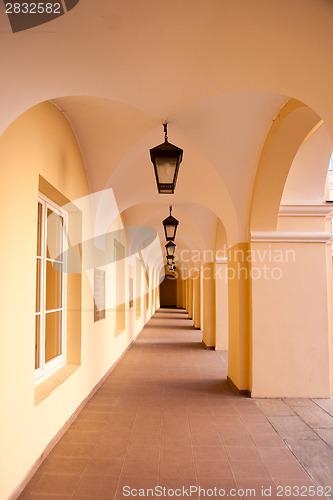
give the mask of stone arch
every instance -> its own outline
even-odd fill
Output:
[[[291,98],[282,109],[274,121],[268,134],[260,156],[254,186],[250,214],[250,231],[272,231],[276,230],[281,199],[288,174],[295,156],[305,138],[321,119],[313,110],[301,102]]]

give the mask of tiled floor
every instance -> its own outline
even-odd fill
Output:
[[[59,500],[82,499],[98,500],[135,498],[135,491],[128,495],[129,489],[151,489],[145,492],[147,498],[170,498],[175,488],[185,489],[174,493],[182,498],[221,498],[213,489],[225,490],[225,495],[237,498],[253,497],[247,489],[256,490],[256,498],[290,498],[289,489],[277,491],[276,486],[286,487],[303,486],[302,496],[316,498],[305,489],[314,484],[307,473],[293,455],[269,421],[275,426],[282,436],[285,429],[282,418],[309,419],[306,406],[283,402],[267,403],[239,397],[232,394],[226,382],[227,369],[225,353],[204,350],[201,343],[201,332],[192,328],[192,323],[181,310],[159,310],[101,388],[90,401],[44,462],[19,499],[49,499]],[[306,450],[306,440],[313,439],[305,432],[302,451]],[[322,422],[323,413],[318,414],[313,426]],[[325,439],[327,428],[316,432],[318,444],[320,431]],[[288,443],[292,449],[293,432]],[[152,490],[158,485],[166,490]],[[195,490],[199,485],[202,494]],[[266,495],[260,494],[264,487]]]
[[[333,399],[329,400],[320,399],[316,400],[306,399],[265,399],[261,400],[257,400],[257,404],[263,412],[295,456],[307,471],[317,484],[324,485],[331,487],[333,497]]]

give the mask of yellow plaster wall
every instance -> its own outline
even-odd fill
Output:
[[[329,325],[329,351],[330,373],[330,397],[333,398],[333,267],[332,248],[332,244],[327,244],[326,247],[327,276],[328,307]]]
[[[193,313],[193,317],[194,325],[195,327],[200,329],[201,323],[201,288],[200,271],[199,268],[193,282],[194,288],[194,294]]]
[[[249,245],[246,243],[239,243],[228,249],[228,295],[229,339],[228,362],[228,376],[239,390],[251,390],[250,381],[250,348],[251,344],[250,335],[250,307],[249,303],[250,299],[249,292],[249,264],[246,258]]]
[[[307,216],[302,217],[302,216],[295,217],[289,216],[279,216],[278,219],[277,231],[286,232],[290,231],[299,232],[325,232],[326,230],[324,217],[319,217],[315,216],[311,217]]]
[[[207,347],[215,347],[216,343],[216,298],[215,293],[216,289],[215,278],[215,263],[209,262],[204,264],[203,269],[203,341]]]
[[[193,293],[193,279],[191,276],[189,279],[189,301],[188,308],[189,318],[192,319],[193,319],[193,304],[194,300]]]
[[[1,171],[0,198],[2,243],[1,247],[2,277],[3,286],[0,293],[2,312],[2,325],[0,339],[0,395],[2,404],[0,434],[1,451],[0,458],[1,479],[0,484],[0,499],[6,499],[15,490],[51,440],[125,349],[143,326],[143,318],[135,319],[135,308],[127,312],[126,323],[127,327],[122,334],[114,338],[115,317],[112,311],[107,311],[107,319],[93,323],[93,296],[87,273],[82,275],[82,297],[81,364],[73,370],[68,370],[63,382],[39,403],[35,405],[34,365],[35,262],[37,225],[37,200],[40,176],[71,201],[90,194],[85,168],[77,142],[70,125],[65,116],[51,102],[44,102],[27,111],[12,124],[0,138],[0,159]],[[111,263],[107,268],[107,291],[112,292],[114,276]]]
[[[330,397],[328,309],[326,286],[326,245],[321,243],[260,242],[251,244],[251,249],[263,258],[252,264],[262,271],[267,265],[267,279],[252,279],[252,310],[253,320],[252,324],[253,346],[253,385],[252,396],[257,397]],[[275,271],[273,279],[271,272],[273,268],[279,269],[282,273]],[[262,257],[266,249],[266,258]],[[294,257],[290,254],[294,250]]]
[[[185,307],[184,300],[183,301],[184,293],[183,289],[184,285],[184,281],[182,280],[180,275],[178,275],[177,282],[177,307],[181,308]]]
[[[216,263],[216,350],[228,350],[228,282],[227,278],[228,268],[228,263]]]

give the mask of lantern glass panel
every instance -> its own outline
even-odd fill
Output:
[[[176,226],[172,225],[166,225],[166,233],[167,239],[171,239],[172,240],[174,239],[176,230]]]
[[[175,252],[176,245],[172,244],[174,245],[166,245],[167,255],[170,256],[174,256]]]
[[[155,158],[158,180],[159,184],[171,184],[174,182],[174,178],[177,164],[177,158],[157,157]]]

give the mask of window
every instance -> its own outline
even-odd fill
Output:
[[[129,280],[129,308],[133,308],[134,306],[134,282],[133,278],[130,277]]]
[[[152,272],[152,276],[151,291],[151,304],[153,308],[155,305],[155,284],[154,286],[155,281],[155,277],[154,272]]]
[[[149,273],[149,266],[147,266],[146,271],[146,275],[147,291],[145,295],[145,308],[147,312],[149,308],[149,288],[150,284],[149,279],[150,278]]]
[[[136,277],[135,275],[136,281],[135,287],[136,289],[136,319],[140,318],[141,314],[141,263],[139,259],[136,259],[136,266],[135,271]]]
[[[67,225],[67,214],[61,208],[45,196],[40,194],[38,200],[37,252],[36,261],[36,303],[35,326],[35,379],[38,379],[66,362],[66,299],[65,246],[65,233]]]
[[[94,322],[101,320],[106,318],[105,301],[105,271],[96,269],[94,271]]]
[[[125,313],[125,268],[125,246],[116,240],[114,241],[115,249],[115,277],[115,287],[116,309],[116,313],[115,324],[116,336],[125,329],[126,320]]]

